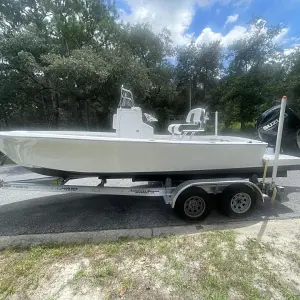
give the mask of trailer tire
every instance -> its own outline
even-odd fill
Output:
[[[192,187],[183,191],[178,197],[176,201],[174,209],[177,214],[182,218],[189,221],[197,221],[202,220],[206,218],[210,212],[211,208],[209,198],[209,194],[202,189],[197,187]]]
[[[257,199],[257,195],[255,191],[250,187],[244,184],[240,184],[238,185],[232,185],[226,188],[220,196],[218,200],[218,206],[221,212],[226,215],[232,218],[242,218],[247,216],[251,214],[253,210],[256,205]]]

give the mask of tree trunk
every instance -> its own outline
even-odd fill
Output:
[[[75,102],[77,102],[77,106],[78,120],[76,125],[79,125],[79,123],[82,128],[85,128],[86,124],[85,111],[85,105],[84,100],[79,99]]]
[[[59,103],[58,94],[53,90],[52,85],[50,80],[49,79],[49,84],[51,91],[51,96],[52,108],[52,112],[54,127],[56,128],[58,127],[59,115]]]
[[[2,118],[4,121],[6,129],[10,128],[9,127],[9,124],[7,116],[5,111],[3,107],[1,105],[1,110]]]
[[[47,101],[43,95],[42,94],[41,92],[40,95],[40,96],[42,100],[44,111],[44,115],[45,121],[47,125],[48,128],[51,129],[51,124],[50,119],[48,106]]]
[[[88,103],[89,105],[89,100],[85,100],[84,103],[85,116],[86,130],[89,130],[89,107]]]
[[[55,99],[55,110],[54,114],[55,118],[55,128],[57,129],[59,125],[59,109],[60,111],[59,99],[58,95],[56,92]]]
[[[242,99],[240,99],[241,103],[240,101],[240,118],[241,126],[241,130],[244,131],[246,126],[245,125],[245,109],[244,104]]]
[[[241,131],[245,131],[246,127],[245,122],[242,117],[241,120]]]
[[[206,66],[205,71],[205,82],[203,82],[203,98],[204,96],[203,102],[206,103],[207,88],[208,84],[208,69]]]

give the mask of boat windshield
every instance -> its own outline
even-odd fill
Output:
[[[131,91],[123,88],[123,85],[121,88],[121,94],[120,98],[119,107],[124,108],[129,108],[134,107],[134,104],[133,95]]]

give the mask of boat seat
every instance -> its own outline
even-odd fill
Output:
[[[171,124],[170,126],[169,124],[168,130],[170,133],[179,135],[186,131],[192,131],[190,132],[199,131],[204,131],[204,129],[199,129],[199,125],[197,124]]]
[[[172,124],[168,126],[168,131],[173,135],[178,135],[190,133],[203,132],[204,130],[203,126],[206,122],[207,118],[205,112],[205,110],[201,108],[198,108],[191,110],[187,116],[185,124]]]

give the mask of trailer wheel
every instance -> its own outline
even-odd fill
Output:
[[[241,218],[250,215],[254,208],[256,204],[257,196],[254,190],[248,186],[244,184],[239,184],[241,185],[236,185],[230,186],[224,190],[224,192],[220,195],[219,202],[219,208],[223,214],[233,218]]]
[[[196,187],[191,187],[180,194],[177,199],[175,205],[174,209],[177,214],[182,218],[186,220],[193,221],[203,220],[207,217],[210,212],[210,205],[209,196],[203,189]]]

